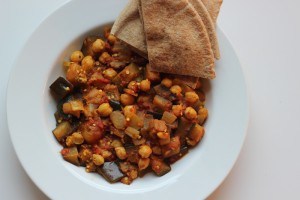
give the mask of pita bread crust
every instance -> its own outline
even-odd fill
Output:
[[[214,58],[207,32],[201,18],[191,4],[186,0],[141,0],[141,4],[144,22],[144,31],[145,31],[149,62],[153,70],[159,72],[183,75],[206,78],[211,79],[215,77],[214,64]]]
[[[211,18],[209,13],[204,5],[201,0],[189,0],[189,1],[193,6],[201,18],[204,24],[210,40],[211,46],[213,50],[214,54],[214,56],[216,59],[220,59],[220,54],[217,36],[216,33],[215,26]]]
[[[211,17],[214,24],[216,24],[217,20],[223,0],[201,0],[204,5],[209,13]]]
[[[143,27],[139,13],[138,7],[139,5],[139,0],[131,0],[127,5],[118,18],[115,22],[111,30],[111,34],[115,35],[118,38],[129,45],[130,46],[138,53],[144,57],[147,58],[147,48],[145,40]]]

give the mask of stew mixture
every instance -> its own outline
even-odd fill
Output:
[[[205,99],[200,80],[194,90],[183,83],[178,77],[151,71],[147,60],[134,53],[111,34],[109,29],[104,29],[104,37],[96,36],[90,36],[85,39],[80,51],[75,51],[71,54],[70,60],[63,63],[66,73],[66,79],[60,76],[50,87],[51,91],[58,102],[55,116],[57,124],[53,134],[63,147],[61,154],[65,160],[75,165],[84,166],[87,172],[97,172],[111,183],[120,181],[125,184],[130,184],[134,179],[152,171],[158,176],[162,176],[171,170],[170,164],[174,163],[187,153],[189,149],[199,143],[205,132],[203,124],[208,115],[208,111],[204,106]]]

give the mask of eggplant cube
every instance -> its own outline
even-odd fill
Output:
[[[62,77],[60,77],[56,79],[50,86],[51,91],[52,91],[61,99],[63,98],[72,92],[74,87],[71,83],[64,78]]]
[[[118,166],[115,162],[106,162],[99,168],[98,168],[97,172],[105,178],[108,182],[113,183],[118,182],[122,177],[123,179],[124,175],[120,170]]]

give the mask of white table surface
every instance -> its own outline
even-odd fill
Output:
[[[207,200],[229,200],[300,199],[300,91],[300,67],[299,63],[300,53],[300,0],[281,1],[277,0],[225,0],[219,18],[219,24],[232,43],[242,63],[247,80],[250,95],[251,113],[247,136],[239,158],[229,175],[217,190]],[[0,137],[0,158],[1,162],[0,179],[0,199],[10,200],[10,199],[37,200],[48,199],[32,182],[22,168],[17,158],[10,140],[6,119],[6,107],[5,103],[6,89],[9,73],[13,63],[22,45],[43,19],[69,0],[28,0],[24,1],[18,0],[0,0]]]

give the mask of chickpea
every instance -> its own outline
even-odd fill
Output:
[[[111,58],[110,54],[107,53],[109,52],[103,52],[99,58],[99,60],[102,64],[106,64],[109,60]]]
[[[138,164],[139,170],[141,170],[145,169],[149,166],[150,162],[150,159],[148,158],[141,158],[140,160],[139,158]]]
[[[135,99],[133,96],[126,93],[122,94],[121,93],[120,100],[123,105],[132,105],[134,103]]]
[[[187,119],[192,120],[196,118],[197,116],[197,112],[191,107],[187,107],[185,110],[184,114]]]
[[[208,110],[206,108],[202,107],[201,107],[198,112],[198,122],[201,126],[202,125],[208,116]]]
[[[133,90],[134,92],[138,92],[140,83],[139,83],[136,81],[133,81],[129,82],[129,83],[127,87],[129,89]]]
[[[172,107],[172,111],[175,116],[178,117],[182,116],[183,108],[184,107],[180,104],[181,105],[173,105]]]
[[[127,87],[127,88],[131,89],[135,89],[136,85],[137,85],[137,81],[130,81]]]
[[[88,162],[87,161],[91,160],[92,156],[92,154],[91,150],[87,149],[83,149],[81,153],[80,151],[79,157],[80,155],[80,159],[84,162]]]
[[[105,150],[101,152],[101,154],[103,157],[105,159],[111,156],[112,154],[110,151],[106,150]]]
[[[138,175],[138,174],[137,170],[131,170],[128,175],[132,180],[136,179]]]
[[[103,76],[108,79],[113,79],[117,74],[117,73],[113,68],[109,68],[103,71]]]
[[[123,110],[124,114],[126,118],[128,117],[129,118],[134,114],[136,113],[136,107],[132,105],[128,105],[124,107]]]
[[[95,154],[93,154],[92,159],[93,159],[93,163],[98,166],[102,165],[104,163],[104,159],[101,155]]]
[[[170,134],[167,132],[158,132],[157,134],[158,138],[163,139],[169,139],[170,138]]]
[[[116,41],[117,40],[115,36],[111,34],[109,36],[108,34],[107,40],[108,38],[108,42],[111,44],[114,44]]]
[[[72,136],[68,136],[66,139],[66,143],[65,141],[66,145],[66,146],[70,147],[74,145],[73,138]]]
[[[122,147],[123,146],[121,141],[116,139],[112,141],[111,146],[115,148],[118,147]]]
[[[97,53],[103,51],[105,48],[105,42],[103,40],[99,39],[97,39],[97,40],[93,42],[92,47],[93,52]]]
[[[141,145],[138,151],[139,155],[143,158],[147,158],[151,155],[152,151],[153,150],[149,147],[151,146],[145,145]]]
[[[164,78],[161,82],[162,85],[168,88],[170,88],[172,85],[173,84],[171,79],[167,78]]]
[[[140,89],[145,92],[149,91],[150,89],[151,82],[147,79],[143,80],[140,82]]]
[[[132,179],[131,179],[128,177],[124,177],[120,180],[123,184],[130,185],[132,183]]]
[[[90,161],[92,162],[88,162],[86,165],[86,170],[85,168],[86,172],[90,173],[91,172],[95,172],[97,167],[94,163],[95,162]]]
[[[100,116],[105,117],[109,116],[113,111],[113,109],[110,105],[109,103],[104,103],[102,104],[98,107],[97,112],[98,112]]]
[[[72,135],[72,139],[75,145],[76,143],[78,145],[83,143],[84,141],[84,139],[82,135],[78,132],[74,132]]]
[[[198,101],[199,100],[199,96],[194,92],[186,92],[185,94],[185,98],[186,102],[194,104],[192,103],[194,103]]]
[[[170,90],[172,93],[177,95],[177,96],[181,94],[182,90],[182,89],[179,85],[175,85],[171,87]]]
[[[95,62],[93,58],[90,56],[86,56],[82,59],[81,63],[82,67],[85,71],[87,71],[91,70],[94,66]]]
[[[72,62],[81,62],[84,56],[82,52],[80,51],[75,51],[71,54],[70,59]]]
[[[123,160],[127,158],[127,154],[125,148],[123,147],[116,147],[115,150],[116,154],[119,159]]]

